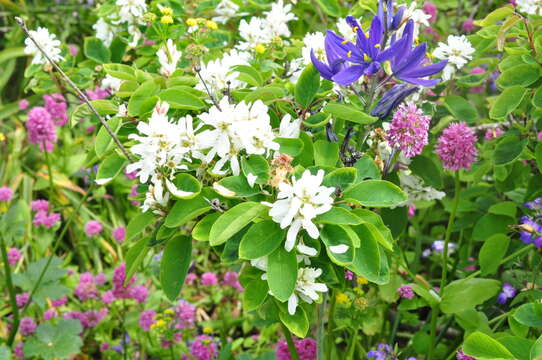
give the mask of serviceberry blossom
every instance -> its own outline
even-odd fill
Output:
[[[501,304],[505,304],[506,303],[508,299],[510,299],[514,298],[516,294],[516,290],[511,284],[505,283],[504,282],[502,289],[503,290],[499,293],[497,301]]]
[[[214,10],[216,16],[211,19],[218,23],[225,24],[229,19],[233,18],[238,15],[239,7],[237,4],[230,0],[221,0]]]
[[[416,175],[412,174],[410,170],[402,170],[398,172],[402,191],[403,190],[408,196],[408,200],[401,204],[403,206],[411,206],[417,201],[426,201],[439,200],[445,197],[447,195],[443,192],[435,189],[425,184],[422,178],[421,178]]]
[[[118,6],[120,21],[128,23],[139,23],[147,10],[147,6],[145,0],[116,0],[116,5]]]
[[[107,92],[109,96],[110,95],[113,94],[119,91],[120,87],[122,84],[122,80],[114,77],[108,74],[102,79],[100,86],[100,89]],[[125,107],[124,103],[119,106],[119,112],[121,111],[121,107]],[[119,114],[116,115],[119,116]]]
[[[438,139],[438,143],[435,151],[439,156],[444,168],[449,170],[456,171],[463,169],[469,170],[473,162],[475,161],[478,151],[475,145],[477,138],[473,130],[468,127],[463,121],[458,123],[453,123],[446,128]]]
[[[65,125],[68,121],[67,108],[67,104],[64,98],[61,94],[52,94],[50,95],[44,95],[43,100],[44,98],[44,105],[45,109],[49,112],[56,126],[61,126]]]
[[[95,32],[95,36],[103,42],[106,47],[110,45],[117,32],[121,29],[117,27],[110,24],[100,17],[97,21],[92,27]]]
[[[316,280],[322,273],[322,269],[308,267],[298,269],[298,275],[294,291],[288,300],[288,311],[290,315],[294,315],[296,311],[299,302],[299,298],[304,301],[310,304],[319,299],[318,292],[327,292],[328,290],[327,286],[323,283],[317,283]]]
[[[57,39],[55,34],[50,34],[47,28],[40,27],[36,30],[30,30],[29,33],[31,36],[43,50],[53,61],[57,62],[64,59],[61,55],[61,50],[60,48],[61,42]],[[24,52],[29,55],[34,55],[32,62],[32,64],[44,64],[49,63],[47,59],[38,48],[34,42],[29,38],[25,38],[25,46]]]
[[[208,164],[218,155],[219,159],[212,170],[215,174],[225,174],[227,170],[222,169],[229,162],[233,175],[239,175],[240,169],[238,155],[243,150],[248,154],[266,155],[270,150],[279,151],[279,144],[274,142],[275,136],[271,128],[268,108],[261,100],[248,104],[243,101],[236,105],[229,103],[228,98],[224,97],[219,104],[219,107],[214,106],[206,113],[198,115],[203,124],[212,127],[195,136],[202,149],[210,149],[204,159]]]
[[[408,299],[412,299],[415,295],[415,294],[411,286],[407,285],[401,285],[403,286],[399,287],[397,291],[402,298]]]
[[[399,148],[407,158],[411,158],[422,153],[423,149],[428,143],[428,134],[431,118],[424,114],[422,110],[418,108],[414,102],[409,102],[399,106],[393,116],[387,140],[392,147]]]
[[[196,337],[190,345],[190,352],[193,357],[197,360],[212,360],[218,356],[218,347],[215,339],[209,336],[205,335],[201,335]]]
[[[103,228],[103,226],[99,221],[93,220],[89,220],[85,225],[85,232],[87,236],[95,236],[102,232]]]
[[[34,320],[33,318],[29,317],[23,317],[20,322],[19,329],[20,333],[24,336],[28,336],[32,334],[36,331],[37,327],[37,325]]]
[[[218,278],[215,273],[209,272],[205,272],[207,273],[202,274],[201,279],[202,285],[207,286],[213,286],[217,284],[218,282]]]
[[[315,340],[311,338],[307,338],[303,339],[294,339],[294,344],[298,355],[300,360],[316,360],[317,354],[317,344]],[[276,352],[276,356],[277,360],[291,360],[291,356],[288,347],[287,343],[283,338],[277,343]]]
[[[161,66],[159,72],[166,77],[170,77],[175,71],[182,54],[177,48],[172,39],[168,39],[166,43],[158,50],[157,54],[159,62]]]
[[[206,92],[205,86],[207,86],[212,93],[219,94],[226,90],[232,90],[239,89],[247,84],[243,81],[238,79],[240,73],[234,70],[236,65],[249,65],[250,53],[233,49],[232,49],[221,57],[207,62],[200,65],[200,71],[201,78],[195,88]]]
[[[139,320],[139,326],[145,331],[149,331],[151,327],[154,323],[154,317],[156,316],[156,312],[154,310],[150,309],[148,310],[144,310],[141,314]]]
[[[8,264],[12,266],[15,266],[22,257],[22,255],[20,252],[17,248],[9,248],[7,252]]]
[[[277,201],[272,204],[263,201],[263,204],[271,207],[269,214],[275,222],[279,223],[282,229],[289,227],[285,244],[285,249],[290,252],[295,245],[298,233],[302,228],[306,230],[310,237],[317,239],[320,234],[317,226],[312,221],[317,215],[325,213],[332,208],[333,199],[331,196],[334,192],[336,188],[321,186],[324,176],[324,170],[318,170],[317,175],[312,175],[308,169],[303,174],[300,179],[292,178],[292,184],[285,182],[279,183],[279,192],[277,196]]]
[[[25,125],[27,129],[29,141],[32,144],[37,144],[42,151],[52,152],[54,144],[57,140],[56,128],[52,117],[48,111],[43,107],[33,107],[28,114],[28,119]]]
[[[10,188],[6,186],[2,186],[4,187],[0,187],[0,202],[8,202],[12,200],[13,196],[13,190]]]
[[[450,80],[455,72],[465,66],[469,60],[472,60],[472,56],[475,51],[475,49],[465,35],[458,36],[454,35],[448,35],[447,43],[439,42],[438,47],[433,51],[433,56],[439,59],[447,60],[448,62],[443,71],[443,80]]]
[[[118,226],[113,230],[112,235],[116,242],[120,244],[122,244],[124,241],[126,237],[126,228],[123,226]]]
[[[525,13],[529,15],[537,15],[542,16],[542,3],[538,0],[516,0],[517,6],[519,10],[520,11]]]

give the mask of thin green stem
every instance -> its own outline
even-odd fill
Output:
[[[19,323],[19,310],[17,306],[15,291],[12,281],[11,271],[8,259],[6,246],[3,235],[0,235],[0,248],[2,255],[2,259],[4,264],[5,278],[6,285],[8,292],[13,315],[13,325],[9,335],[7,343],[8,347],[11,347],[13,343],[18,329]]]
[[[352,329],[350,339],[346,352],[346,359],[349,360],[354,360],[355,349],[356,347],[355,346],[357,342],[357,329]]]
[[[459,202],[461,187],[460,189],[460,184],[459,173],[457,170],[455,173],[455,191],[453,203],[451,213],[445,235],[444,246],[442,260],[442,273],[440,285],[440,289],[441,297],[447,282],[448,258],[448,248],[455,219]]]
[[[324,338],[325,310],[327,302],[328,297],[326,293],[322,302],[319,306],[318,318],[317,339],[317,353],[318,351],[317,358],[319,360],[324,360],[324,342],[325,344]]]
[[[333,343],[333,338],[332,333],[334,325],[334,315],[336,303],[336,297],[333,292],[330,292],[330,307],[328,315],[327,337],[326,350],[326,355],[325,359],[327,360],[331,360]]]
[[[432,308],[431,313],[430,334],[430,343],[427,360],[432,360],[435,348],[436,340],[437,320],[439,315],[439,311],[437,306],[433,307]]]
[[[288,328],[281,322],[281,323],[283,330],[284,336],[285,336],[288,347],[292,360],[300,360],[296,350],[295,345],[293,341],[292,336]]]
[[[530,244],[521,249],[518,250],[512,254],[505,258],[500,262],[499,266],[513,259],[518,256],[523,254],[533,249],[535,245],[531,244]],[[465,280],[473,278],[481,274],[481,270],[477,270],[465,278]]]
[[[43,144],[44,148],[44,155],[45,157],[48,174],[49,186],[49,200],[53,202],[54,194],[54,184],[52,170],[50,159],[45,147],[45,143]]]

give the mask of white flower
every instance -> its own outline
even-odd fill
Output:
[[[539,0],[516,0],[517,6],[520,11],[525,13],[529,15],[538,15],[542,16],[542,2]]]
[[[119,30],[117,27],[113,26],[106,22],[103,18],[99,18],[98,20],[92,27],[96,32],[95,36],[103,42],[107,46],[109,46],[116,34]]]
[[[224,24],[230,19],[234,17],[238,14],[239,6],[230,0],[222,0],[217,6],[214,11],[217,16],[212,18],[213,21]]]
[[[213,170],[216,174],[225,174],[223,168],[228,161],[234,175],[238,175],[240,171],[239,161],[237,156],[243,149],[248,154],[257,154],[262,155],[267,153],[271,150],[279,150],[279,145],[273,141],[275,137],[271,127],[267,106],[260,100],[248,105],[243,101],[237,105],[230,104],[226,96],[219,102],[219,108],[214,106],[206,113],[199,115],[203,124],[213,127],[204,131],[196,136],[201,149],[210,149],[205,160],[209,162],[217,156],[220,158],[217,162]]]
[[[162,209],[167,206],[169,198],[169,193],[164,193],[162,182],[158,180],[154,181],[154,185],[150,185],[146,194],[146,196],[142,206],[141,205],[142,212],[146,212],[147,210],[151,209],[153,213],[160,215],[164,215],[165,214]]]
[[[311,56],[311,50],[314,50],[314,54],[320,61],[327,62],[326,58],[325,45],[325,35],[319,31],[315,33],[310,33],[306,34],[303,40],[304,44],[302,51],[303,64],[308,65],[312,63]]]
[[[126,104],[120,104],[118,108],[117,114],[114,116],[119,117],[127,117],[127,108]]]
[[[43,50],[53,61],[57,62],[64,59],[60,54],[61,52],[60,46],[61,42],[57,39],[55,34],[50,34],[47,28],[40,27],[36,30],[30,30],[29,32],[32,37]],[[34,55],[32,62],[32,64],[46,64],[48,61],[36,45],[30,38],[25,38],[25,46],[24,52],[29,55]]]
[[[256,181],[258,177],[258,176],[255,175],[251,173],[248,173],[246,177],[247,181],[250,186],[250,187],[254,187]]]
[[[300,118],[292,121],[292,118],[290,114],[286,114],[282,119],[280,124],[279,133],[279,137],[286,138],[298,138],[300,133],[300,128],[302,121]]]
[[[449,35],[447,43],[440,42],[438,46],[434,51],[433,54],[437,59],[448,60],[448,63],[443,71],[443,80],[450,80],[455,71],[460,69],[468,63],[468,60],[472,60],[472,55],[475,51],[467,37],[463,35],[459,36]]]
[[[161,67],[159,71],[161,74],[167,77],[171,76],[176,69],[178,63],[181,57],[181,52],[177,48],[172,39],[168,39],[165,45],[164,45],[158,50],[157,54]]]
[[[238,44],[237,48],[244,51],[249,50],[254,50],[258,45],[262,44],[266,44],[270,42],[273,36],[269,27],[267,23],[264,19],[256,17],[252,17],[248,23],[245,19],[241,20],[239,27],[239,35],[245,41]]]
[[[401,187],[408,195],[408,200],[400,206],[404,206],[411,205],[415,201],[423,201],[440,200],[447,195],[443,192],[439,191],[429,186],[426,186],[421,178],[413,174],[409,171],[400,171],[399,176]]]
[[[104,79],[102,79],[100,87],[103,90],[107,90],[112,94],[116,93],[119,90],[122,83],[122,80],[111,76],[111,75],[107,74]]]
[[[279,0],[271,4],[272,6],[271,11],[264,13],[266,16],[265,20],[272,36],[280,36],[289,37],[291,33],[288,27],[288,22],[292,20],[296,20],[297,18],[295,14],[291,13],[292,8],[292,4],[284,5],[284,0]]]
[[[408,8],[405,3],[406,8],[405,12],[403,16],[403,26],[398,30],[397,37],[399,38],[402,34],[404,27],[406,26],[407,20],[411,19],[414,23],[413,36],[416,40],[418,38],[420,29],[422,26],[425,27],[430,26],[429,20],[431,19],[431,15],[426,13],[421,9],[417,8],[416,2],[412,2]]]
[[[310,304],[319,299],[319,292],[323,293],[328,291],[327,286],[323,283],[316,282],[316,280],[322,273],[321,269],[307,267],[298,269],[298,275],[294,291],[288,300],[288,312],[290,315],[294,315],[300,299]]]
[[[202,64],[200,72],[201,76],[204,80],[210,91],[215,94],[219,94],[228,88],[232,90],[244,87],[246,83],[237,79],[240,73],[231,70],[235,65],[248,65],[248,61],[251,56],[249,53],[240,51],[234,49],[224,55],[222,58],[210,61],[206,64]],[[196,86],[196,88],[203,91],[205,90],[205,86],[201,80]]]
[[[356,41],[356,32],[354,32],[351,26],[347,23],[345,18],[341,18],[337,23],[336,25],[339,32],[345,40],[347,40],[350,42],[355,43]]]
[[[313,175],[307,169],[299,180],[292,178],[292,185],[282,181],[279,186],[278,200],[272,204],[263,203],[271,207],[269,214],[275,222],[279,223],[282,229],[289,227],[285,244],[285,249],[290,252],[295,245],[298,232],[303,228],[314,239],[318,238],[320,234],[317,226],[312,221],[317,215],[325,213],[332,208],[333,199],[331,196],[336,188],[321,185],[324,175],[324,170],[319,170],[317,175]]]
[[[139,23],[147,10],[147,6],[144,0],[117,0],[116,3],[119,9],[119,16],[121,22],[132,23]]]
[[[132,39],[128,44],[129,48],[133,48],[137,46],[143,35],[138,26],[133,24],[129,26],[128,27],[128,33],[131,35]]]

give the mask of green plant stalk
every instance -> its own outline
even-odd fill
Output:
[[[292,360],[300,360],[296,350],[295,345],[293,341],[292,336],[288,328],[281,322],[281,324],[283,331],[288,347]]]
[[[54,194],[54,182],[53,178],[52,169],[49,156],[47,151],[43,150],[44,154],[45,157],[49,181],[49,200],[53,202]],[[45,143],[43,143],[44,148],[45,150]]]
[[[442,273],[440,285],[440,292],[442,296],[447,280],[448,254],[448,248],[455,219],[459,202],[461,188],[460,185],[459,173],[457,170],[455,173],[455,191],[452,208],[451,214],[449,220],[446,231],[445,238],[442,260]]]
[[[435,348],[436,343],[436,339],[437,321],[439,314],[438,306],[433,306],[431,312],[430,334],[430,343],[427,360],[432,360]]]
[[[352,360],[356,359],[354,357],[357,339],[357,333],[358,333],[357,329],[353,329],[351,332],[350,341],[347,348],[346,353],[346,359],[348,360]]]
[[[327,333],[326,336],[327,334],[326,352],[325,350],[326,355],[325,359],[327,360],[331,360],[332,349],[333,345],[333,338],[332,333],[334,325],[334,315],[336,303],[336,296],[334,296],[333,292],[330,292],[330,307],[328,315]]]
[[[9,294],[9,298],[13,315],[13,325],[9,335],[7,343],[8,347],[11,347],[14,341],[19,325],[19,312],[16,300],[15,289],[13,285],[10,266],[8,260],[6,246],[3,235],[0,235],[0,248],[2,255],[2,259],[4,264],[5,278],[6,286]]]
[[[326,293],[322,302],[319,306],[318,318],[317,339],[317,360],[324,360],[324,325],[325,309],[327,302],[327,293]]]

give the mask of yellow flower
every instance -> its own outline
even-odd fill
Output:
[[[266,49],[266,47],[262,44],[258,44],[257,46],[256,44],[255,50],[258,54],[262,54],[265,53]]]
[[[173,11],[170,7],[158,5],[159,11],[160,9],[161,14],[166,15],[173,15]]]
[[[211,334],[213,331],[214,330],[210,327],[204,327],[203,330],[204,333],[207,334]]]
[[[155,21],[157,17],[157,15],[153,13],[147,13],[143,15],[143,20],[148,23],[151,23]]]
[[[197,20],[193,18],[190,18],[186,20],[186,24],[189,26],[196,26],[197,24]]]
[[[166,309],[164,312],[164,314],[169,315],[173,315],[176,313],[171,309]]]
[[[217,22],[211,21],[210,20],[206,22],[206,27],[213,30],[216,30],[218,27],[216,23]]]
[[[356,294],[360,296],[364,295],[366,293],[360,288],[355,288],[353,289]]]
[[[359,285],[363,285],[368,284],[368,280],[363,277],[361,277],[361,276],[357,278],[357,282]]]
[[[340,304],[347,304],[351,301],[345,293],[339,293],[336,297],[336,301]]]
[[[0,133],[0,142],[2,142],[6,140],[6,136],[2,133]]]
[[[156,322],[151,325],[151,329],[162,328],[166,327],[167,324],[166,321],[162,320],[157,320]]]
[[[160,21],[161,21],[162,24],[171,24],[173,23],[173,19],[172,16],[168,15],[163,15],[165,16],[162,16]]]

